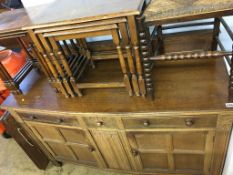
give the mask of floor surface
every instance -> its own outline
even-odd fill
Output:
[[[52,165],[48,166],[47,170],[43,171],[38,169],[17,144],[13,139],[5,139],[0,136],[0,175],[123,175],[123,174],[115,173],[101,170],[97,170],[97,169],[80,166],[69,164],[65,164],[61,167],[56,167]]]

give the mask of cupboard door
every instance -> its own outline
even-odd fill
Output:
[[[206,175],[209,174],[212,152],[214,135],[214,131],[183,131],[165,132],[157,131],[159,132],[152,131],[154,132],[128,132],[127,135],[130,145],[132,149],[132,153],[135,158],[135,162],[140,166],[142,171],[149,172],[168,172],[175,173],[173,172],[181,173],[202,174]]]
[[[57,160],[62,161],[66,161],[75,162],[88,165],[97,166],[96,156],[94,155],[95,149],[93,146],[91,146],[87,139],[84,131],[79,129],[69,128],[64,127],[60,126],[45,124],[33,122],[29,122],[27,123],[34,133],[41,141],[55,158]]]
[[[108,167],[109,168],[114,169],[127,170],[131,170],[131,167],[128,159],[126,155],[126,153],[119,136],[117,132],[105,131],[107,132],[101,131],[92,131],[91,133],[105,161]]]

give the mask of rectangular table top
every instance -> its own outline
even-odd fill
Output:
[[[136,15],[140,14],[144,1],[145,0],[127,0],[129,1],[121,0],[110,0],[106,1],[100,0],[58,0],[54,2],[56,3],[51,3],[39,6],[31,7],[27,9],[17,9],[10,11],[0,13],[0,33],[6,33],[29,29],[34,28],[48,27],[53,26],[65,25],[84,22],[98,20],[107,19],[125,16]]]
[[[151,24],[160,24],[174,22],[179,22],[189,20],[201,19],[205,18],[209,18],[228,15],[233,15],[233,1],[231,0],[151,0],[150,4],[149,5],[145,11],[144,14],[146,18],[146,23]]]
[[[58,0],[53,3],[42,5],[37,7],[33,7],[26,9],[29,16],[31,20],[31,25],[27,28],[34,28],[47,27],[57,25],[64,25],[68,24],[85,22],[90,21],[106,19],[134,15],[139,15],[145,0],[106,0],[108,1],[100,0]]]
[[[21,31],[22,27],[30,25],[30,23],[31,23],[26,11],[24,10],[26,9],[14,9],[16,10],[6,11],[0,14],[0,34],[13,32],[17,32]]]

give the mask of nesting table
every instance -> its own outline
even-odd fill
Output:
[[[228,63],[231,68],[229,79],[229,102],[233,102],[233,87],[232,70],[233,72],[232,62],[229,57],[233,55],[233,51],[226,51],[222,42],[219,37],[221,23],[233,42],[233,32],[224,20],[223,17],[233,14],[233,2],[229,0],[215,0],[211,1],[201,0],[177,0],[173,1],[167,0],[152,0],[146,9],[141,18],[142,28],[141,26],[143,32],[143,25],[144,27],[144,34],[150,26],[154,26],[154,30],[151,34],[151,36],[147,35],[147,41],[150,41],[150,37],[157,37],[156,44],[155,44],[153,57],[149,58],[150,57],[149,52],[143,50],[144,60],[146,60],[146,64],[144,64],[145,73],[151,81],[150,72],[152,67],[152,63],[148,60],[156,61],[160,60],[167,61],[190,59],[221,58],[225,57]],[[181,29],[187,27],[193,27],[197,27],[204,26],[208,28],[208,26],[213,26],[213,36],[212,43],[211,47],[207,50],[202,49],[197,51],[184,50],[184,52],[180,52],[168,53],[164,55],[165,48],[163,42],[163,32],[169,29]],[[147,83],[150,89],[148,90],[153,91],[153,83],[150,81]],[[194,21],[196,20],[207,19],[209,18],[214,18],[214,21]],[[220,46],[220,51],[216,49]],[[175,25],[174,23],[180,23]]]
[[[2,13],[0,17],[0,40],[15,39],[18,43],[20,47],[24,50],[27,55],[27,61],[23,68],[19,71],[15,77],[11,77],[2,64],[1,62],[0,65],[0,77],[4,82],[6,87],[13,93],[17,94],[21,94],[20,85],[20,84],[28,73],[30,72],[33,67],[33,64],[38,61],[36,61],[36,53],[35,49],[32,44],[33,43],[27,42],[31,40],[28,40],[27,31],[23,30],[22,31],[22,27],[28,25],[29,23],[29,19],[27,15],[24,10],[17,10],[16,12],[12,12],[10,11]]]
[[[32,8],[27,9],[27,12],[31,20],[31,24],[23,29],[28,31],[32,39],[36,44],[39,49],[44,60],[48,64],[48,68],[52,77],[54,84],[59,84],[60,88],[58,88],[66,97],[73,96],[82,96],[80,89],[93,88],[110,88],[125,87],[130,95],[145,96],[146,92],[144,79],[141,60],[141,55],[139,49],[139,42],[137,32],[136,16],[140,15],[147,2],[143,0],[138,0],[131,2],[125,2],[117,0],[106,2],[100,0],[94,1],[90,0],[84,1],[78,0],[80,1],[61,1],[51,4],[42,6],[40,10]],[[118,57],[123,76],[123,82],[116,82],[80,83],[79,79],[86,69],[90,61],[93,65],[92,54],[88,49],[87,44],[85,39],[89,37],[102,36],[106,36],[107,35],[111,35],[117,52],[116,57]],[[74,6],[82,6],[82,9],[73,9]],[[70,65],[72,55],[74,58],[73,65]],[[60,11],[64,11],[59,15],[53,15]],[[77,55],[72,53],[72,50],[76,50]],[[64,71],[60,65],[61,63],[64,67]],[[71,67],[75,64],[76,68]],[[68,12],[72,10],[72,14]],[[68,48],[70,44],[72,48]],[[80,57],[82,57],[81,62]]]

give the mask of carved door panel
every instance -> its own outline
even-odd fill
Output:
[[[52,155],[54,156],[56,160],[62,161],[66,161],[75,162],[88,165],[96,166],[97,164],[97,159],[94,152],[95,152],[95,148],[94,147],[90,145],[89,141],[87,139],[84,131],[80,129],[69,128],[60,126],[45,124],[33,122],[28,122],[29,127],[31,128],[33,132],[40,140],[45,146]]]
[[[119,136],[117,132],[105,131],[107,132],[101,131],[92,131],[91,133],[93,137],[95,142],[99,149],[106,163],[108,168],[113,169],[127,170],[131,170],[131,167],[128,159],[126,155],[126,153]]]
[[[135,162],[140,166],[142,171],[149,172],[162,172],[200,174],[208,175],[210,169],[213,145],[214,133],[213,131],[185,131],[163,132],[156,132],[131,132],[127,133],[130,145],[132,149],[132,153],[135,158]]]

